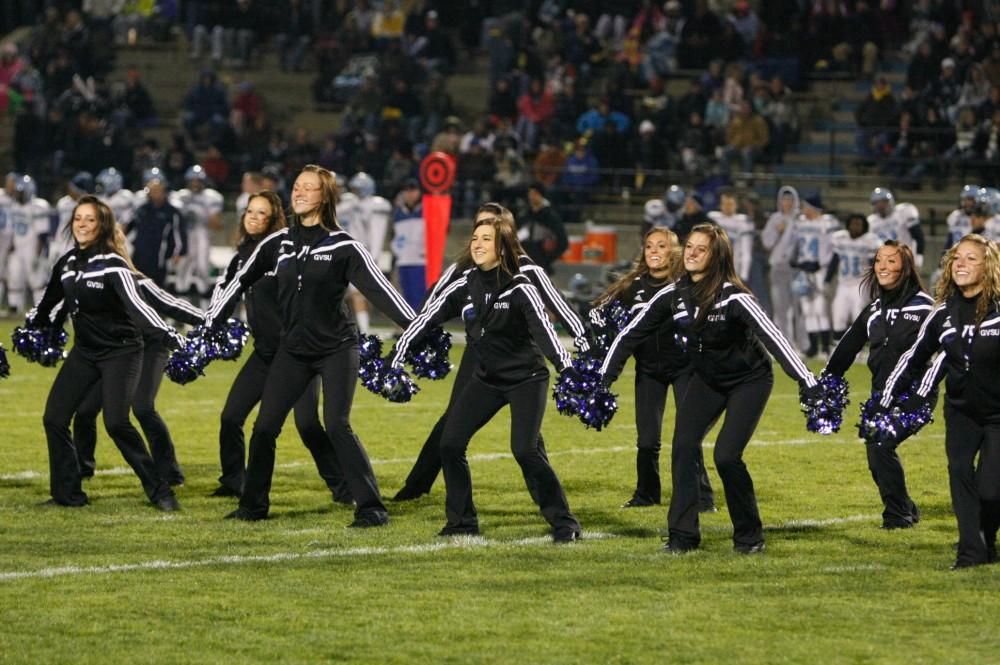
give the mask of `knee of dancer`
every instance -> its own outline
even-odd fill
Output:
[[[133,405],[132,411],[136,418],[141,422],[147,419],[154,418],[159,418],[159,415],[154,406],[150,404],[151,405]]]
[[[223,411],[220,417],[220,427],[224,430],[237,430],[242,429],[245,423],[245,418],[237,414]]]
[[[280,423],[263,422],[258,418],[253,427],[251,436],[252,438],[265,437],[273,439],[277,439],[281,432],[282,427]]]
[[[135,431],[127,415],[123,417],[115,417],[109,416],[105,412],[104,425],[109,436],[115,439]]]
[[[537,447],[529,447],[531,448],[519,449],[512,449],[513,456],[520,466],[530,465],[545,464],[544,458]]]
[[[440,444],[440,451],[442,460],[454,461],[463,459],[467,446],[467,442],[459,438],[443,437]]]
[[[43,425],[46,430],[55,429],[68,429],[70,422],[70,416],[55,412],[47,409],[43,416]]]
[[[713,457],[717,470],[721,474],[727,471],[742,468],[744,465],[742,458],[742,454],[738,451],[728,452],[722,451],[717,447],[715,450]]]
[[[659,438],[647,437],[640,437],[637,441],[637,449],[640,451],[658,454],[661,449],[661,441]]]

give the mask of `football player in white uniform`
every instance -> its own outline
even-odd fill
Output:
[[[832,234],[840,228],[840,224],[836,218],[823,212],[823,206],[819,193],[805,199],[801,213],[793,225],[794,255],[792,265],[800,270],[808,286],[799,297],[799,305],[803,322],[808,338],[808,347],[804,355],[813,359],[821,350],[825,355],[829,354],[831,343],[831,324],[828,312],[828,304],[823,282],[823,276],[833,256]]]
[[[710,219],[725,230],[733,247],[735,265],[738,275],[743,282],[748,282],[750,277],[755,229],[754,225],[747,215],[737,212],[737,198],[735,192],[727,191],[720,195],[720,210],[707,213]]]
[[[185,180],[189,187],[174,192],[170,197],[170,203],[181,212],[184,218],[187,232],[188,251],[178,267],[176,286],[178,293],[196,292],[201,298],[208,298],[213,285],[210,273],[211,231],[221,229],[224,200],[222,194],[208,186],[208,177],[201,165],[194,165],[185,172]]]
[[[831,307],[831,315],[834,334],[839,339],[847,330],[868,303],[866,295],[862,291],[861,285],[864,274],[872,263],[882,243],[881,239],[869,231],[867,221],[864,215],[855,212],[847,218],[846,224],[847,228],[835,231],[832,236],[833,257],[827,271],[827,283],[837,276],[837,286]]]
[[[55,231],[48,239],[48,269],[50,270],[57,260],[74,246],[71,225],[73,212],[80,197],[94,193],[95,185],[94,179],[91,173],[84,171],[76,173],[67,185],[67,193],[56,202],[56,210],[58,219]]]
[[[917,268],[922,267],[925,241],[921,227],[917,208],[911,203],[896,203],[893,193],[886,187],[876,187],[872,192],[870,200],[874,211],[867,218],[870,232],[876,234],[882,241],[895,240],[909,246],[913,252]]]
[[[0,191],[0,306],[3,306],[7,291],[7,265],[13,241],[13,232],[9,219],[9,211],[14,199],[16,183],[22,175],[13,171],[6,174],[4,186]]]
[[[363,244],[376,261],[383,272],[391,272],[391,254],[384,250],[393,205],[383,197],[376,195],[376,185],[374,179],[366,173],[360,171],[349,180],[350,193],[355,195],[352,225],[349,233]],[[351,292],[351,300],[359,328],[363,333],[367,333],[369,328],[368,304],[363,296],[355,290]]]
[[[946,221],[948,233],[944,248],[945,251],[955,244],[971,230],[971,212],[976,203],[980,189],[978,185],[965,185],[960,192],[959,207],[949,213]]]
[[[109,167],[99,172],[95,179],[95,190],[99,198],[110,207],[114,214],[117,222],[122,225],[129,223],[134,215],[135,210],[145,201],[140,201],[136,194],[129,190],[124,188],[124,180],[122,174],[115,167]]]
[[[644,220],[641,237],[645,238],[649,230],[655,227],[663,227],[671,230],[682,215],[686,196],[684,190],[677,185],[672,185],[667,190],[663,199],[649,199],[644,206]]]
[[[790,264],[794,257],[794,236],[792,232],[792,226],[796,218],[800,213],[798,192],[794,187],[784,186],[779,189],[777,194],[776,211],[769,217],[761,234],[762,245],[769,251],[770,281],[772,306],[774,314],[773,319],[785,337],[790,340],[796,341],[797,306],[793,301],[791,284],[796,272]]]
[[[22,175],[15,181],[13,200],[8,208],[8,220],[13,232],[13,249],[8,264],[8,302],[14,311],[26,311],[29,306],[29,298],[35,303],[40,299],[47,280],[42,254],[50,228],[51,205],[45,200],[36,196],[37,191],[34,179],[28,175]],[[30,296],[25,292],[32,291]]]

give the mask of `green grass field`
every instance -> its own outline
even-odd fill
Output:
[[[941,421],[901,449],[912,494],[925,516],[915,530],[881,531],[879,500],[853,427],[868,378],[862,366],[851,372],[853,404],[842,434],[824,438],[806,432],[792,381],[781,375],[747,455],[767,531],[767,553],[749,558],[733,555],[721,484],[705,449],[721,511],[704,517],[702,550],[680,558],[660,553],[667,508],[619,509],[634,484],[634,429],[630,371],[618,383],[621,409],[608,431],[592,432],[548,406],[544,428],[550,459],[584,528],[584,541],[568,546],[551,545],[548,527],[534,509],[508,447],[506,410],[473,441],[470,452],[483,538],[447,541],[434,536],[444,522],[442,482],[426,498],[390,507],[392,523],[378,530],[350,530],[351,508],[333,505],[290,421],[279,442],[270,521],[254,523],[222,521],[236,501],[207,497],[216,486],[218,414],[238,363],[215,363],[207,376],[184,388],[165,382],[159,408],[170,425],[188,481],[178,492],[183,511],[165,516],[146,503],[140,486],[102,430],[98,448],[99,473],[86,487],[93,505],[77,510],[40,507],[48,497],[47,457],[40,417],[54,372],[11,357],[14,375],[0,383],[0,401],[6,413],[0,471],[0,662],[378,662],[999,663],[1000,567],[948,572],[956,530],[948,495]],[[352,420],[373,461],[383,494],[394,494],[446,400],[451,381],[428,383],[410,405],[388,404],[359,388]],[[674,411],[671,401],[663,433],[669,448]],[[668,452],[661,469],[669,480]]]

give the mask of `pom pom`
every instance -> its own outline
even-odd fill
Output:
[[[410,401],[419,388],[402,368],[394,368],[381,357],[382,349],[382,342],[376,335],[367,335],[361,334],[359,338],[359,367],[358,374],[362,384],[367,390],[391,402],[404,403]]]
[[[573,359],[572,370],[561,373],[553,388],[553,396],[559,413],[570,416],[577,416],[585,426],[599,431],[610,422],[617,410],[617,403],[614,395],[602,384],[600,372],[601,361],[589,355],[582,355]]]
[[[36,362],[47,367],[53,367],[66,356],[64,348],[68,340],[68,334],[62,329],[57,330],[50,328],[42,329],[26,326],[15,328],[12,337],[14,351],[30,362]]]
[[[596,336],[596,342],[600,351],[607,352],[614,340],[632,319],[631,311],[618,299],[614,299],[600,308],[604,325]]]
[[[888,409],[883,407],[880,402],[882,396],[880,391],[875,391],[870,398],[861,406],[861,418],[858,424],[859,436],[867,442],[876,444],[880,446],[885,445],[895,446],[933,421],[933,414],[931,402],[924,399],[918,398],[914,401],[919,404],[916,408],[907,408],[906,402],[913,396],[911,392],[902,392],[897,395]]]
[[[847,381],[841,377],[829,374],[824,370],[819,379],[819,384],[822,390],[816,395],[810,398],[803,398],[800,402],[800,406],[807,419],[807,429],[812,432],[816,432],[823,435],[828,435],[839,431],[843,420],[843,411],[849,403],[849,389]]]
[[[406,361],[412,368],[414,373],[417,377],[437,380],[445,378],[452,368],[448,358],[452,345],[450,334],[439,327],[427,334],[419,347],[410,349],[407,354]]]
[[[210,359],[235,360],[239,358],[245,345],[249,338],[249,330],[243,322],[237,319],[230,318],[221,326],[214,326],[205,331],[204,335],[209,348]]]
[[[187,333],[187,340],[183,348],[175,350],[168,359],[164,371],[170,380],[180,385],[184,385],[195,380],[200,376],[204,376],[204,369],[210,361],[213,349],[212,345],[208,343],[204,335],[204,329],[200,327]]]
[[[1,344],[0,347],[0,378],[5,378],[9,377],[10,373],[10,365],[7,357],[6,350]]]

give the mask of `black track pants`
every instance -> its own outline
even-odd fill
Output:
[[[988,562],[987,547],[995,545],[997,530],[1000,525],[1000,424],[981,424],[946,403],[944,412],[946,424],[946,448],[949,480],[953,507],[958,523],[959,539],[957,564],[979,564]]]
[[[368,455],[350,426],[350,413],[356,386],[359,362],[357,345],[350,345],[322,357],[306,358],[291,355],[283,347],[279,349],[270,366],[261,401],[260,409],[251,436],[245,481],[240,506],[255,516],[266,516],[269,508],[269,495],[275,459],[276,440],[289,413],[315,378],[319,375],[322,385],[325,428],[356,504],[356,517],[387,517]]]
[[[446,501],[447,523],[449,527],[467,527],[478,526],[478,519],[472,496],[472,483],[466,453],[471,438],[504,406],[509,404],[511,413],[511,450],[521,469],[527,485],[536,488],[537,502],[544,517],[554,529],[567,528],[580,529],[579,524],[569,507],[559,479],[538,447],[538,436],[547,398],[548,380],[530,381],[509,389],[500,389],[486,384],[473,376],[458,397],[445,425],[441,443],[441,456],[447,492]]]
[[[222,475],[218,478],[221,484],[236,492],[242,492],[245,473],[245,447],[244,424],[255,406],[260,402],[268,376],[270,363],[255,351],[247,360],[237,375],[227,397],[221,416],[219,440]],[[301,397],[294,405],[295,425],[306,448],[310,451],[320,475],[337,498],[350,496],[335,451],[320,422],[318,414],[320,387],[319,377],[315,377],[309,383]]]
[[[74,348],[61,366],[48,396],[43,420],[49,452],[51,495],[57,502],[67,505],[80,505],[88,499],[81,489],[81,476],[77,453],[70,434],[70,421],[95,384],[101,382],[104,426],[128,464],[133,468],[150,500],[155,501],[172,494],[172,490],[162,478],[141,437],[129,419],[129,412],[142,369],[142,351],[138,350],[102,361],[89,361],[78,349]]]
[[[657,504],[661,502],[661,485],[659,465],[663,419],[669,386],[673,386],[675,407],[680,404],[691,377],[690,373],[672,376],[637,371],[635,377],[635,420],[637,432],[637,456],[636,461],[637,481],[634,498]],[[704,462],[700,446],[698,451],[700,506],[707,507],[714,503],[714,495]]]
[[[143,355],[140,379],[134,395],[132,409],[149,444],[149,448],[160,475],[171,484],[183,484],[184,476],[177,460],[175,448],[169,429],[154,406],[164,376],[163,370],[170,353],[169,349],[158,343],[147,343]],[[100,381],[91,390],[79,408],[73,420],[73,436],[82,472],[86,476],[92,476],[96,467],[95,456],[97,434],[96,424],[102,401],[102,389]]]
[[[916,523],[919,519],[917,508],[907,491],[904,469],[895,448],[866,443],[868,467],[879,491],[884,506],[882,523],[886,526],[903,526]]]
[[[699,475],[698,454],[705,436],[715,420],[724,412],[724,420],[715,442],[714,461],[722,482],[734,530],[733,539],[735,545],[749,545],[763,541],[763,531],[755,496],[753,481],[743,460],[743,452],[750,440],[768,400],[773,384],[772,375],[741,384],[725,392],[720,392],[710,386],[698,375],[694,373],[679,407],[672,447],[672,471],[673,489],[668,516],[669,535],[687,545],[696,545],[700,541],[699,514]]]

